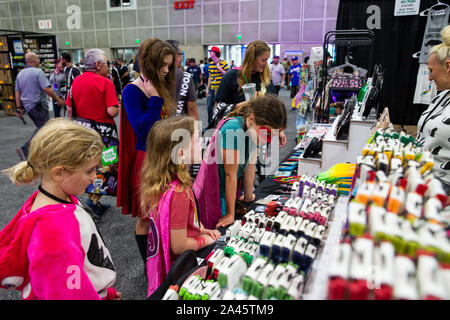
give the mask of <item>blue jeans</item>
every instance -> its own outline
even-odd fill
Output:
[[[49,115],[48,104],[46,105],[41,104],[43,103],[38,103],[37,105],[27,112],[27,113],[37,128],[34,132],[30,138],[21,148],[26,158],[27,156],[28,158],[28,154],[30,143],[32,139],[39,129],[42,128],[49,119]]]
[[[208,121],[208,126],[211,124],[213,115],[213,112],[215,104],[215,90],[209,89],[209,93],[207,99],[207,103]]]
[[[59,104],[54,101],[53,101],[54,117],[56,118],[61,117],[61,108]]]

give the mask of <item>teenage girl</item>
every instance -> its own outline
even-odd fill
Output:
[[[276,94],[275,88],[271,79],[271,74],[268,62],[271,53],[271,49],[266,42],[260,40],[256,40],[248,44],[248,45],[242,65],[239,69],[234,69],[226,74],[224,76],[216,95],[216,102],[224,102],[228,104],[236,104],[236,108],[239,108],[245,101],[245,97],[242,88],[247,82],[255,83],[256,87],[257,95]],[[287,143],[287,139],[284,132],[280,132],[280,147],[284,147]]]
[[[270,94],[264,96],[260,96],[242,104],[238,109],[232,112],[223,120],[219,124],[213,137],[214,144],[208,147],[205,159],[209,158],[210,150],[219,150],[218,164],[204,160],[202,164],[194,185],[200,204],[200,215],[207,227],[225,227],[233,223],[235,219],[235,206],[237,197],[246,202],[251,202],[255,200],[253,189],[255,178],[256,150],[257,146],[263,146],[269,144],[274,137],[279,139],[279,135],[287,126],[287,120],[285,107],[283,103],[277,96]],[[212,177],[213,171],[218,172],[218,183],[213,184],[208,177]],[[243,191],[243,197],[240,196],[240,186]],[[205,201],[203,194],[209,194]]]
[[[140,77],[124,88],[122,95],[124,108],[122,108],[119,150],[119,163],[118,186],[117,206],[122,208],[122,214],[130,214],[134,217],[138,217],[136,225],[135,234],[137,244],[145,267],[146,261],[146,253],[148,226],[148,219],[144,218],[140,210],[139,187],[139,177],[142,164],[145,157],[145,148],[148,134],[154,123],[175,113],[176,105],[174,97],[175,93],[175,63],[176,53],[169,43],[153,38],[145,40],[139,50]]]
[[[51,119],[44,127],[40,129],[31,141],[28,159],[5,171],[16,186],[40,180],[40,187],[25,203],[14,218],[0,233],[0,286],[7,289],[14,288],[22,291],[22,299],[55,300],[95,300],[104,299],[121,300],[121,294],[114,289],[116,271],[109,252],[89,212],[76,197],[83,194],[91,181],[96,175],[96,171],[104,145],[99,134],[92,130],[68,120],[59,119]]]
[[[196,200],[192,187],[192,180],[188,170],[191,164],[200,162],[202,148],[198,130],[194,119],[189,117],[177,117],[159,121],[152,127],[147,140],[147,151],[141,174],[141,210],[146,213],[150,221],[149,226],[147,259],[148,294],[153,293],[163,281],[173,262],[186,250],[199,250],[214,243],[220,236],[220,232],[216,230],[206,230],[200,222]]]

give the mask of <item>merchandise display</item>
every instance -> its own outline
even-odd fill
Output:
[[[426,299],[450,299],[450,244],[448,238],[450,207],[446,206],[447,196],[441,184],[432,174],[433,160],[431,152],[423,151],[412,136],[387,129],[379,129],[372,135],[356,160],[356,164],[340,163],[313,177],[304,174],[299,176],[293,166],[301,157],[300,145],[287,157],[271,180],[274,185],[270,194],[258,197],[252,209],[226,229],[224,238],[210,254],[197,272],[186,280],[180,287],[170,287],[163,299],[180,300],[275,300],[345,299],[356,300]]]
[[[12,73],[12,64],[10,60],[9,48],[7,38],[3,36],[0,36],[0,104],[6,114],[11,115],[15,115],[16,111],[14,97],[15,97],[14,90],[14,85]]]
[[[338,195],[349,195],[353,178],[356,168],[356,164],[350,164],[344,163],[342,164],[338,164],[332,167],[326,171],[318,174],[317,178],[319,181],[323,181],[330,184],[336,184],[338,187]]]
[[[55,67],[55,62],[58,58],[57,41],[54,35],[20,31],[16,31],[0,30],[0,107],[4,110],[7,115],[16,116],[16,104],[14,90],[17,74],[26,67],[25,58],[25,53],[29,51],[35,52],[38,56],[40,60],[40,67],[47,77]]]
[[[80,1],[5,1],[0,32],[0,109],[4,115],[4,159],[5,192],[0,247],[0,300],[159,300],[166,313],[179,316],[240,315],[244,316],[305,317],[304,308],[310,301],[348,301],[450,300],[450,108],[450,3],[429,0],[367,1],[339,0],[256,1],[250,0],[187,1]],[[67,228],[45,229],[52,219],[64,219]],[[49,133],[52,148],[36,139]],[[14,245],[11,236],[23,240],[21,246]],[[64,214],[42,214],[55,208]],[[309,308],[317,316],[323,309]],[[21,201],[33,188],[34,194]],[[165,301],[177,301],[167,308]],[[26,187],[19,192],[13,185]],[[354,314],[348,307],[343,314]]]
[[[361,89],[362,86],[364,82],[364,80],[358,76],[354,76],[353,74],[345,75],[341,75],[335,74],[331,80],[331,89],[339,88],[340,89],[346,88],[347,89]]]
[[[356,299],[360,300],[377,299],[450,299],[449,269],[450,265],[450,243],[448,237],[450,218],[450,208],[446,206],[447,196],[439,180],[432,174],[433,160],[431,153],[422,149],[411,136],[389,130],[378,130],[363,149],[357,160],[353,191],[348,207],[348,221],[341,241],[337,246],[333,259],[329,266],[328,299]]]
[[[381,92],[383,85],[383,71],[381,65],[376,65],[373,75],[367,81],[364,87],[359,91],[358,96],[357,102],[356,113],[352,116],[360,118],[367,118],[371,112],[377,114],[379,113],[379,108]]]
[[[327,232],[338,197],[338,186],[304,175],[303,177],[292,177],[292,186],[281,195],[271,195],[257,201],[258,206],[243,216],[242,220],[238,220],[226,230],[227,243],[222,247],[217,247],[207,258],[207,271],[204,278],[197,275],[190,277],[181,287],[178,294],[175,288],[171,288],[166,295],[168,299],[199,300],[247,300],[264,299],[295,300],[302,299],[306,285],[311,279],[311,266],[321,254],[323,245],[327,239]]]

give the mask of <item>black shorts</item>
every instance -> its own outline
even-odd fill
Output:
[[[297,94],[299,90],[299,85],[295,86],[291,86],[291,94],[290,98],[293,99]]]

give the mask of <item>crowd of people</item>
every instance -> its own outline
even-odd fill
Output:
[[[102,49],[91,49],[86,52],[80,67],[75,66],[69,54],[63,52],[48,80],[39,66],[39,59],[34,52],[25,53],[27,67],[17,75],[16,98],[19,117],[27,113],[36,125],[36,131],[25,145],[17,149],[21,162],[4,171],[17,186],[40,180],[39,188],[25,203],[15,217],[0,233],[0,287],[21,289],[24,299],[121,299],[121,293],[114,288],[116,273],[113,260],[95,224],[110,206],[100,203],[102,195],[115,196],[123,214],[136,216],[135,237],[147,277],[149,297],[163,281],[174,261],[186,250],[210,250],[221,234],[218,230],[235,222],[235,200],[254,201],[253,187],[257,146],[268,144],[275,136],[285,143],[286,111],[283,102],[275,95],[268,61],[271,54],[269,46],[261,41],[251,42],[242,66],[230,68],[217,47],[211,48],[209,60],[196,65],[195,59],[189,59],[186,70],[182,66],[183,51],[177,41],[151,38],[143,42],[131,69],[119,58],[110,63]],[[209,113],[228,97],[233,106],[215,127],[215,132],[203,158],[202,137],[204,129],[200,128],[196,100],[200,86],[206,86]],[[243,78],[257,83],[257,97],[247,102],[242,91]],[[72,269],[79,270],[81,285],[75,289],[66,283]],[[216,147],[220,149],[218,162],[205,161]],[[48,97],[52,97],[56,119],[49,119]],[[192,178],[189,170],[192,164],[200,164],[196,180]],[[188,136],[174,139],[173,133],[182,129]],[[229,131],[243,135],[241,139],[229,139]],[[114,120],[120,113],[120,137]],[[89,197],[84,204],[77,198],[86,192]],[[211,174],[218,176],[215,182],[210,180]]]
[[[177,41],[152,38],[143,42],[133,65],[134,77],[121,58],[110,64],[103,50],[89,49],[83,58],[83,72],[72,64],[70,55],[62,54],[49,80],[39,68],[39,57],[31,51],[25,55],[27,67],[18,74],[16,85],[16,103],[21,117],[26,111],[36,126],[36,131],[26,144],[17,149],[22,162],[5,171],[14,184],[21,185],[40,180],[39,188],[23,205],[15,217],[0,233],[0,287],[20,289],[24,299],[121,299],[123,295],[115,289],[116,266],[94,222],[109,208],[99,202],[103,195],[115,196],[123,214],[136,217],[135,239],[145,267],[149,298],[163,282],[174,261],[187,250],[202,251],[211,250],[221,234],[218,230],[235,222],[237,198],[247,203],[255,200],[254,187],[257,150],[277,139],[281,148],[286,144],[287,113],[285,105],[276,95],[286,85],[295,96],[298,77],[298,57],[292,57],[292,66],[272,55],[270,46],[259,40],[249,43],[241,66],[237,68],[223,60],[219,47],[211,47],[208,62],[189,59],[187,70],[182,69],[183,52]],[[431,139],[436,132],[447,132],[449,94],[450,30],[448,26],[443,32],[444,44],[434,48],[430,55],[430,76],[441,91],[419,122],[419,138],[439,151],[438,165],[448,166],[448,149],[441,146],[448,139]],[[195,102],[197,88],[206,84],[209,125],[215,131],[205,151],[202,146],[203,129],[198,125],[198,110]],[[250,82],[255,83],[257,93],[253,99],[246,99],[242,87]],[[49,120],[48,96],[54,101],[56,119]],[[195,181],[191,176],[189,169],[194,164],[201,164]],[[84,205],[77,197],[87,192],[90,199]],[[120,114],[120,137],[113,119]],[[59,117],[62,110],[67,110],[67,117]],[[443,181],[449,182],[444,174]]]

